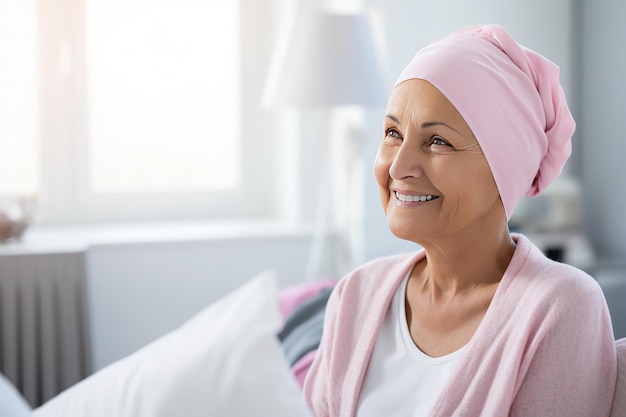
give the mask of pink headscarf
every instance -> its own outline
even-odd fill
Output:
[[[516,205],[523,196],[535,196],[542,192],[561,172],[571,152],[571,137],[575,128],[575,123],[566,103],[565,95],[559,82],[559,67],[541,55],[518,44],[505,29],[497,25],[463,27],[419,51],[397,79],[396,86],[405,80],[418,78],[428,81],[441,91],[456,108],[463,117],[478,141],[489,165],[505,209],[507,220],[511,217]]]

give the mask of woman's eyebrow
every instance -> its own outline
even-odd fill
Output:
[[[462,136],[465,136],[462,134],[456,129],[446,123],[438,121],[428,121],[430,122],[426,122],[422,123],[420,127],[423,129],[425,129],[429,127],[440,125],[452,130],[458,134]],[[389,119],[399,124],[400,120],[395,116],[391,114],[386,114],[384,117]]]
[[[396,123],[400,123],[399,119],[393,115],[389,114],[387,114],[383,117],[390,119]]]
[[[426,128],[434,126],[441,125],[446,127],[452,130],[462,136],[464,136],[457,130],[451,126],[443,122],[437,121],[432,121],[428,122],[425,122],[421,124],[421,128],[425,129]]]

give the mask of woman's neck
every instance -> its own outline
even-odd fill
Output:
[[[508,231],[508,227],[505,222],[501,227],[462,231],[450,236],[440,237],[431,241],[420,243],[426,253],[425,259],[416,266],[412,276],[419,280],[431,290],[434,296],[441,295],[453,296],[468,289],[498,283],[502,277],[511,260],[516,245]]]

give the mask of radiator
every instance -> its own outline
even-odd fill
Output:
[[[91,368],[89,342],[87,331],[86,281],[85,252],[76,252],[45,254],[0,254],[0,370],[22,393],[31,406],[36,407],[89,374]]]

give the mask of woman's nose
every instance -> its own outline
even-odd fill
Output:
[[[389,168],[389,174],[392,179],[399,180],[410,178],[420,178],[424,173],[419,150],[409,146],[405,141],[399,148]]]

